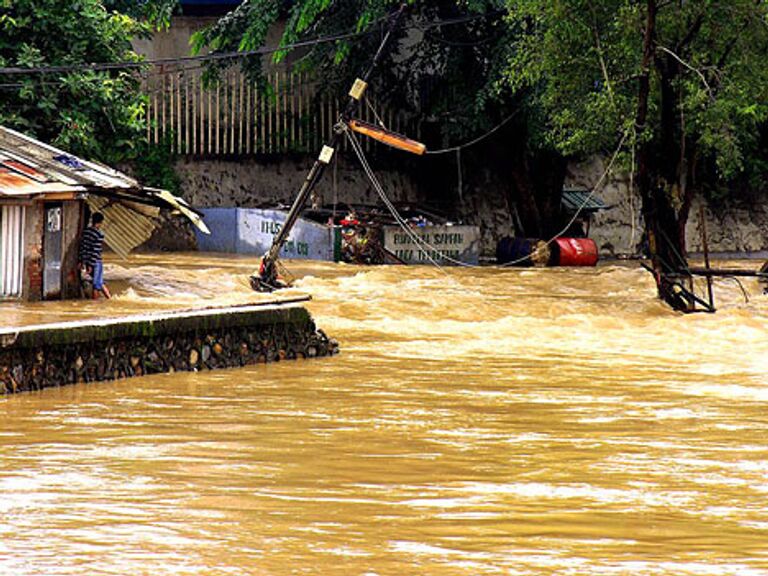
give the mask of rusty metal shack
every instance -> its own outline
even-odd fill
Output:
[[[105,217],[103,229],[107,246],[122,257],[148,239],[157,225],[160,208],[169,208],[187,217],[202,230],[207,231],[199,213],[182,200],[163,190],[144,187],[127,175],[95,162],[85,160],[10,129],[0,127],[0,300],[11,299],[29,300],[79,298],[78,257],[79,240],[89,212],[100,211]]]

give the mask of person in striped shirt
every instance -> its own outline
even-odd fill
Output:
[[[92,279],[93,289],[93,298],[97,299],[100,292],[108,300],[111,296],[110,292],[103,279],[103,270],[102,253],[104,238],[104,234],[101,228],[103,224],[104,218],[103,214],[96,212],[91,216],[91,226],[87,227],[83,232],[80,245],[79,258],[81,270],[90,275]]]

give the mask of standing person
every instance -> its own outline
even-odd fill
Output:
[[[103,214],[96,212],[91,216],[91,225],[84,230],[82,236],[79,253],[79,259],[81,267],[91,275],[93,286],[93,298],[97,299],[100,291],[108,300],[111,296],[110,292],[103,280],[103,272],[102,251],[104,239],[104,234],[101,228],[103,224],[104,218]]]

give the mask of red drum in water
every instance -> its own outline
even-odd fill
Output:
[[[596,243],[591,238],[557,238],[555,241],[558,248],[559,256],[557,263],[561,266],[595,266],[598,260],[598,251]]]

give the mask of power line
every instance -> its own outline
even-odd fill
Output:
[[[470,141],[460,145],[443,149],[435,150],[429,150],[425,153],[434,155],[443,154],[451,152],[456,152],[474,145],[485,139],[493,134],[505,125],[521,112],[520,107],[487,132]]]
[[[247,51],[220,52],[194,56],[111,62],[107,63],[87,63],[66,65],[31,67],[0,67],[0,75],[35,75],[90,71],[102,71],[140,69],[150,66],[166,66],[180,64],[232,60],[254,56],[260,56],[341,41],[365,36],[375,32],[375,27],[361,32],[352,32],[320,37],[279,46],[264,47]],[[436,27],[461,24],[483,18],[495,17],[505,12],[501,10],[469,16],[446,19],[407,26],[403,29],[413,29],[426,30]],[[381,21],[387,21],[388,17]]]
[[[89,71],[107,71],[121,69],[138,69],[150,66],[166,66],[166,65],[216,61],[243,58],[252,56],[272,54],[281,51],[290,50],[343,40],[368,34],[372,31],[360,32],[335,35],[297,42],[277,47],[265,47],[248,51],[216,53],[194,56],[169,58],[151,59],[139,61],[125,61],[109,63],[95,63],[37,67],[33,68],[5,67],[0,67],[0,75],[17,75],[48,74]]]

